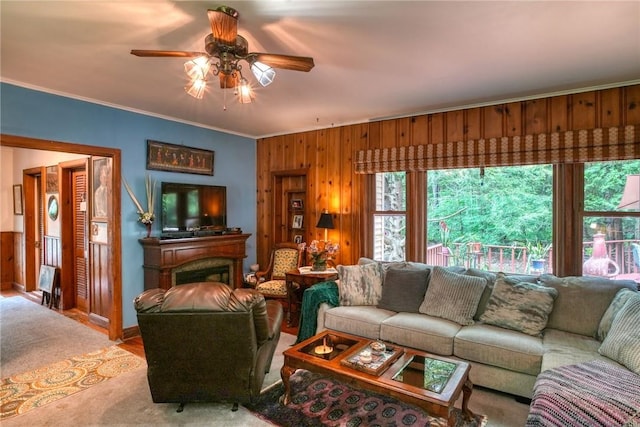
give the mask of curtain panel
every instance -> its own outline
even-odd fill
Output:
[[[362,174],[402,171],[421,171],[442,169],[565,163],[580,163],[596,161],[635,159],[640,158],[640,124],[616,127],[578,130],[531,135],[494,138],[377,149],[359,150],[356,154],[355,173]]]

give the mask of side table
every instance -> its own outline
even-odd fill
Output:
[[[338,279],[337,271],[334,270],[325,272],[301,272],[298,268],[285,273],[288,307],[286,315],[287,315],[287,325],[291,327],[291,320],[292,302],[298,304],[301,300],[304,290],[317,283]],[[296,290],[293,285],[295,282],[300,286]]]

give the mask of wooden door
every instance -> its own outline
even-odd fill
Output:
[[[24,260],[25,266],[24,291],[28,292],[37,290],[37,282],[40,266],[43,259],[43,246],[42,244],[44,231],[43,226],[44,221],[43,218],[44,212],[42,200],[43,199],[42,188],[42,168],[31,168],[23,171],[24,207]]]
[[[76,298],[76,307],[84,312],[89,312],[89,301],[87,271],[87,232],[86,213],[87,175],[85,169],[81,170],[74,170],[71,175],[72,179],[73,227],[74,263],[73,269],[75,294]]]

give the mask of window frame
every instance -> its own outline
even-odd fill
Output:
[[[640,212],[605,212],[584,210],[584,163],[560,163],[553,164],[552,227],[552,234],[554,275],[559,276],[582,276],[582,266],[583,222],[585,217],[596,216],[625,217],[640,217]],[[404,171],[407,175],[406,218],[406,242],[405,261],[424,262],[426,254],[427,218],[426,205],[426,171]],[[364,239],[365,243],[364,256],[373,258],[373,216],[382,213],[375,210],[376,190],[375,174],[368,174],[364,184],[366,188],[363,213]]]

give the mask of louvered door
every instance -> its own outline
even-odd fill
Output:
[[[74,278],[75,284],[76,306],[79,310],[89,312],[89,304],[87,266],[86,205],[87,184],[86,173],[84,170],[76,170],[72,172],[73,192],[72,198],[74,206],[73,210],[74,242]]]

